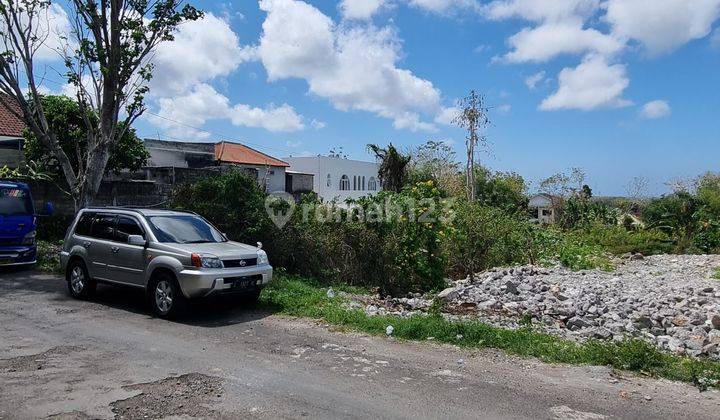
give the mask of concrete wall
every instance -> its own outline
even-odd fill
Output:
[[[328,201],[336,200],[341,203],[347,199],[356,199],[364,196],[376,194],[381,188],[378,178],[378,170],[379,166],[377,163],[330,157],[322,156],[312,157],[290,157],[282,159],[291,164],[290,170],[299,172],[310,173],[314,175],[313,189],[323,200]],[[347,176],[349,183],[349,190],[340,190],[340,183],[343,175]],[[377,190],[370,190],[369,186],[371,178],[375,180]],[[365,181],[363,186],[363,176]]]
[[[215,165],[215,156],[214,143],[206,143],[170,141],[145,139],[145,146],[150,155],[147,166],[154,167],[200,168]]]
[[[161,208],[165,207],[175,186],[196,181],[220,172],[224,169],[219,167],[204,169],[182,168],[147,168],[135,173],[110,174],[103,181],[95,201],[94,206],[115,206],[156,207]],[[37,208],[41,209],[47,201],[53,202],[57,215],[74,215],[74,204],[71,198],[66,194],[54,183],[33,181],[29,182],[34,200]]]

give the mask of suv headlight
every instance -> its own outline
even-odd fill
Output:
[[[260,265],[269,264],[269,260],[267,255],[265,251],[261,250],[257,250],[257,264]]]
[[[205,254],[192,254],[191,259],[192,265],[197,268],[225,268],[222,262],[217,256]]]
[[[32,246],[36,244],[36,231],[32,231],[24,236],[21,242],[21,245],[30,246]]]

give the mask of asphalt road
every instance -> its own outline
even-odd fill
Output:
[[[210,302],[195,306],[188,318],[176,323],[150,317],[139,292],[101,286],[94,301],[74,301],[66,295],[64,282],[57,277],[24,271],[0,272],[0,418],[158,418],[162,417],[247,418],[549,418],[572,419],[629,418],[719,418],[720,392],[701,392],[686,384],[642,378],[601,367],[550,365],[492,350],[472,351],[431,343],[398,342],[393,339],[341,332],[313,321],[288,318],[246,308]]]

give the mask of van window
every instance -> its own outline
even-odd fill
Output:
[[[75,228],[75,234],[82,236],[90,236],[91,232],[91,228],[93,219],[96,215],[93,213],[84,213],[81,217],[77,224]]]
[[[137,235],[141,236],[146,240],[144,233],[142,229],[135,219],[131,217],[125,216],[119,216],[117,223],[115,236],[117,241],[127,243],[128,237],[131,235]]]
[[[109,240],[114,240],[115,216],[111,215],[97,215],[94,219],[91,230],[91,236],[95,238]]]
[[[27,190],[15,187],[2,186],[0,189],[0,216],[34,215],[34,211],[32,201],[29,193]]]

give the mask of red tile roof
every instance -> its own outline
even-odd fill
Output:
[[[15,137],[22,137],[23,130],[27,127],[23,120],[18,118],[5,107],[4,103],[8,104],[20,114],[22,114],[20,108],[15,99],[7,95],[2,95],[3,102],[0,101],[0,136]]]
[[[215,156],[216,160],[226,163],[232,163],[265,166],[287,167],[291,166],[288,163],[270,156],[244,145],[236,143],[220,142],[215,145]]]

